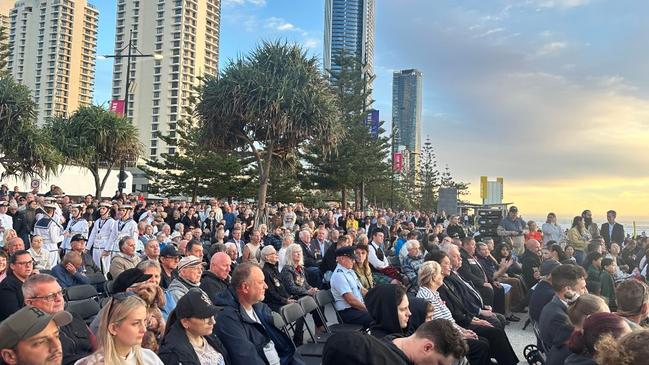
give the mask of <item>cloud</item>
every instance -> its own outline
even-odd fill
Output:
[[[537,55],[541,56],[558,53],[559,52],[567,47],[567,43],[563,42],[550,42],[550,43],[543,44],[539,50],[538,49]]]
[[[317,48],[320,44],[320,40],[313,38],[307,38],[304,42],[304,46],[308,48],[314,49]]]
[[[271,29],[278,31],[296,31],[304,34],[305,32],[301,29],[297,27],[293,24],[289,22],[287,22],[283,19],[278,17],[271,17],[266,20],[265,27]]]
[[[250,4],[258,7],[262,7],[266,5],[266,0],[222,0],[223,7],[224,6],[229,7],[238,6],[242,6]]]
[[[490,29],[476,36],[476,38],[481,38],[486,37],[493,34],[500,33],[505,31],[505,28],[500,27],[496,28]]]
[[[535,6],[542,8],[546,8],[569,9],[574,8],[586,5],[591,1],[589,0],[532,0],[528,2]]]

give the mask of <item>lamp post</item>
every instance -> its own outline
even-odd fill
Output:
[[[131,83],[131,60],[134,58],[153,58],[159,61],[163,56],[160,54],[144,54],[138,50],[136,46],[133,43],[133,31],[132,28],[129,32],[129,41],[127,45],[121,49],[117,51],[117,53],[113,55],[103,55],[102,58],[109,58],[120,59],[125,57],[127,61],[124,106],[124,115],[128,120],[129,98],[129,94]],[[121,195],[126,185],[126,178],[125,165],[126,161],[123,159],[120,163],[119,182],[118,189]],[[127,55],[123,54],[125,50],[127,50]]]

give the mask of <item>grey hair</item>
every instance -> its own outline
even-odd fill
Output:
[[[419,241],[415,240],[407,240],[405,244],[407,249],[409,249],[415,246],[420,247]]]
[[[302,253],[302,247],[298,244],[293,243],[286,248],[286,251],[284,261],[284,266],[288,266],[293,267],[295,266],[293,262],[292,255],[295,250],[299,250],[300,253]],[[303,257],[302,259],[299,265],[303,265]]]
[[[268,256],[270,254],[271,250],[276,253],[277,252],[275,248],[271,245],[267,245],[261,249],[260,258],[260,266],[262,266],[263,267],[267,261],[266,260],[266,256]]]
[[[155,268],[159,271],[161,271],[161,267],[158,261],[152,260],[147,259],[137,264],[136,268],[142,271],[145,271],[150,268]]]
[[[57,281],[56,278],[48,274],[35,274],[28,277],[25,281],[22,286],[22,292],[24,299],[32,299],[35,295],[35,287],[40,284],[55,282]]]

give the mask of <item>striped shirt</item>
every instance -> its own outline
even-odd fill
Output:
[[[433,305],[433,319],[445,319],[451,321],[456,329],[463,332],[463,328],[457,325],[450,311],[441,298],[437,291],[432,291],[425,287],[421,286],[416,296],[420,298],[424,299],[429,302]]]

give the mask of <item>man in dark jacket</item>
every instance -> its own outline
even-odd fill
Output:
[[[25,304],[39,309],[45,313],[52,315],[64,311],[65,304],[61,287],[53,276],[45,274],[37,274],[29,277],[24,283],[22,289]],[[62,365],[72,365],[78,360],[93,353],[96,349],[96,342],[95,337],[88,327],[83,319],[78,314],[72,314],[72,322],[64,326],[59,328],[59,338],[61,342],[63,355]]]
[[[176,306],[175,311],[170,317],[167,325],[169,329],[162,340],[158,355],[164,364],[200,365],[202,360],[216,361],[223,360],[225,364],[230,364],[228,353],[218,337],[211,332],[214,325],[214,316],[217,315],[218,310],[200,290],[191,289],[188,293],[180,299]],[[191,322],[193,318],[201,320],[200,329],[205,332],[194,334],[198,340],[203,339],[204,348],[210,346],[216,353],[211,351],[207,352],[212,357],[200,359],[188,335],[191,327],[197,327]],[[197,328],[191,328],[191,332],[196,332]]]
[[[33,268],[33,261],[31,255],[24,250],[17,251],[9,258],[8,263],[10,270],[5,279],[0,284],[0,321],[4,320],[24,306],[24,298],[21,289],[24,281],[32,274]]]
[[[322,288],[322,281],[323,277],[319,267],[319,265],[323,258],[323,253],[318,250],[314,250],[311,244],[311,233],[307,230],[303,230],[299,232],[299,238],[298,243],[302,249],[307,282],[313,287],[318,288]]]
[[[203,272],[201,279],[200,287],[208,296],[213,303],[218,293],[219,293],[225,290],[229,287],[230,280],[231,258],[224,252],[218,252],[213,255],[210,261],[210,266],[208,271]]]
[[[613,210],[609,210],[607,213],[607,223],[602,224],[600,231],[601,236],[603,237],[608,249],[612,243],[613,242],[620,244],[624,243],[625,234],[623,226],[615,221],[616,217],[616,212]]]
[[[532,291],[531,290],[529,305],[529,317],[534,322],[538,322],[542,311],[545,305],[549,303],[555,295],[552,286],[551,271],[562,264],[555,260],[546,260],[541,265],[540,269],[541,279]]]
[[[232,365],[262,365],[279,362],[283,365],[292,365],[305,364],[297,354],[288,336],[274,326],[272,313],[269,307],[261,302],[264,298],[266,286],[262,270],[256,265],[249,263],[241,263],[232,275],[231,288],[220,293],[216,298],[215,305],[226,307],[220,312],[215,329],[215,333],[223,343],[229,354]]]
[[[525,242],[525,250],[519,261],[521,262],[523,278],[527,287],[531,288],[540,280],[540,271],[541,259],[540,257],[541,245],[536,239],[531,239]]]
[[[485,304],[486,305],[493,306],[494,303],[495,289],[490,283],[485,271],[475,257],[476,243],[474,237],[465,237],[462,241],[462,246],[460,250],[462,261],[460,268],[457,271],[464,280],[470,282],[480,294]],[[504,296],[504,290],[501,294]]]

